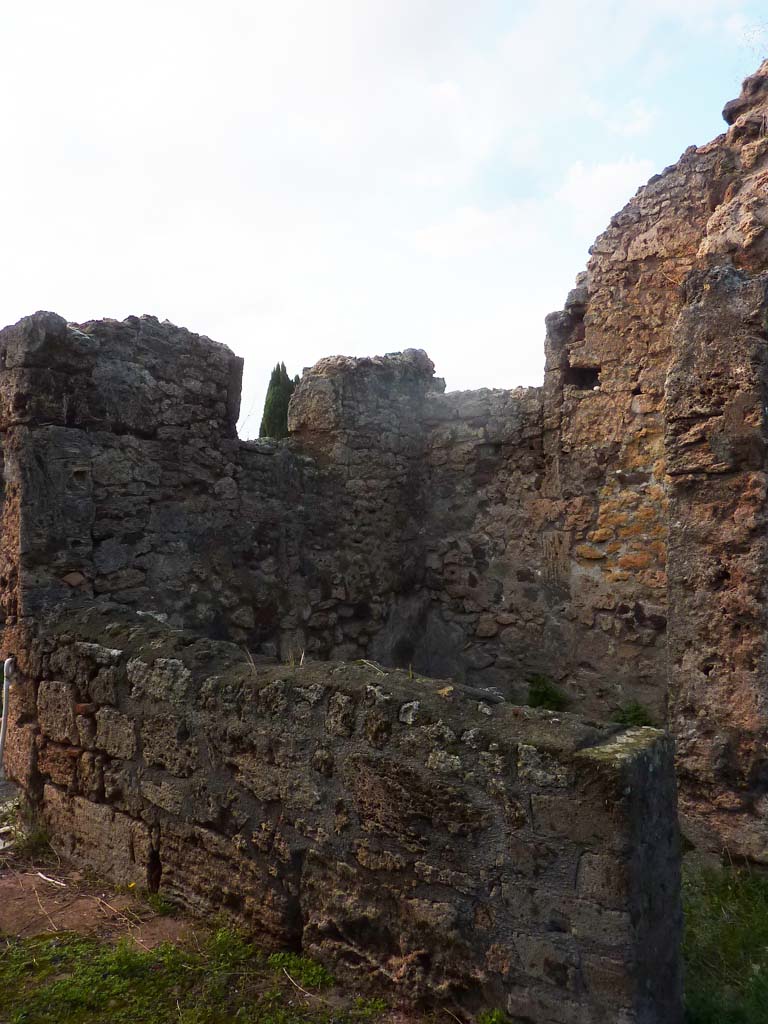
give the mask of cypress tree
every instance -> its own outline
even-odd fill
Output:
[[[295,376],[293,380],[288,376],[284,361],[276,365],[271,374],[266,396],[263,415],[258,436],[277,439],[286,437],[288,432],[287,423],[287,416],[289,399],[299,381],[299,377]]]

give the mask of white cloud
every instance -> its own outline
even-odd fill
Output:
[[[656,122],[656,114],[642,99],[636,98],[621,105],[609,104],[604,101],[593,101],[588,104],[587,111],[597,122],[616,135],[627,138],[636,138],[648,135]]]
[[[1,13],[0,130],[7,145],[0,165],[1,319],[4,323],[44,306],[75,320],[151,312],[222,340],[247,357],[244,409],[259,405],[270,367],[280,357],[293,371],[333,351],[387,351],[415,344],[426,347],[452,386],[535,381],[541,370],[542,315],[562,301],[593,237],[646,177],[678,154],[652,150],[653,130],[663,118],[656,86],[668,75],[710,74],[705,62],[675,49],[675,40],[715,38],[727,20],[732,36],[749,6],[733,0],[597,0],[467,4],[462,0],[219,0],[135,0],[128,8],[93,0],[41,0],[9,7]],[[689,141],[681,122],[679,150]]]
[[[554,191],[554,198],[564,207],[564,211],[583,234],[595,236],[606,228],[612,215],[624,206],[641,185],[645,184],[655,170],[651,160],[624,159],[619,161],[588,165],[579,160],[568,167],[563,183]]]

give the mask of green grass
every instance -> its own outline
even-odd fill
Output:
[[[553,711],[564,711],[568,704],[568,697],[545,675],[534,675],[529,678],[528,706],[535,708],[541,708]]]
[[[40,862],[48,860],[53,853],[50,843],[50,834],[44,827],[34,824],[29,826],[22,832],[17,833],[13,840],[12,845],[9,849],[20,859]]]
[[[768,878],[735,869],[686,871],[684,876],[683,893],[685,916],[684,956],[686,971],[686,1024],[765,1024],[768,1019]]]
[[[267,960],[268,965],[278,971],[284,971],[296,982],[306,988],[321,990],[330,987],[334,982],[333,976],[321,965],[307,958],[291,952],[278,952],[270,955]]]
[[[223,928],[210,936],[200,948],[168,944],[146,951],[124,941],[113,945],[67,932],[25,940],[13,939],[0,944],[0,989],[7,1024],[104,1024],[203,1024],[365,1024],[376,1020],[387,1007],[382,1001],[349,998],[347,1007],[332,1003],[316,993],[333,985],[333,978],[322,966],[294,954],[274,954],[266,957],[237,932]],[[299,993],[283,972],[284,967],[309,996]]]
[[[388,1005],[385,1000],[378,998],[374,998],[366,999],[358,996],[354,1004],[355,1020],[359,1020],[363,1024],[363,1022],[374,1021],[383,1015],[388,1009]]]

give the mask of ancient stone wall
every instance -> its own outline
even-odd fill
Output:
[[[768,133],[768,61],[723,112],[730,130],[707,145],[688,149],[679,162],[648,182],[595,243],[587,271],[562,313],[549,317],[545,387],[547,491],[563,503],[563,514],[582,517],[575,530],[567,530],[565,518],[554,526],[565,536],[571,604],[579,619],[564,666],[569,688],[588,689],[592,671],[663,716],[676,736],[685,828],[693,839],[765,862],[768,857],[765,738],[768,691],[765,654],[765,286],[763,273],[768,267]]]
[[[42,312],[0,332],[0,448],[2,452],[0,587],[4,654],[15,653],[19,667],[6,762],[68,853],[119,880],[135,880],[203,909],[227,909],[275,943],[300,946],[365,981],[395,983],[405,998],[503,1006],[514,1016],[544,1023],[679,1020],[677,841],[669,740],[654,730],[632,730],[523,708],[536,675],[560,687],[574,709],[608,722],[632,701],[673,734],[685,833],[698,844],[768,863],[767,439],[768,423],[768,61],[725,110],[729,131],[657,176],[613,219],[561,311],[548,317],[544,388],[447,394],[426,353],[412,350],[369,359],[331,357],[308,371],[293,396],[288,440],[241,443],[235,435],[241,362],[223,346],[149,317],[74,325]],[[453,680],[432,683],[412,671]]]
[[[716,840],[742,855],[764,862],[768,853],[766,752],[768,741],[768,617],[766,583],[768,579],[766,450],[768,397],[768,274],[753,276],[730,266],[689,277],[686,289],[688,300],[674,332],[674,356],[666,386],[666,462],[670,481],[669,592],[671,609],[669,639],[670,724],[676,734],[682,805],[690,837],[699,843]]]
[[[671,1024],[681,1020],[679,869],[671,743],[661,731],[597,726],[575,717],[485,701],[472,690],[362,663],[321,663],[256,669],[241,649],[111,608],[83,611],[38,632],[19,655],[7,765],[36,805],[62,853],[114,880],[162,892],[201,912],[223,911],[244,922],[267,944],[303,949],[361,987],[385,988],[390,998],[469,1008],[498,1007],[533,1024],[603,1024],[607,1021]]]
[[[325,453],[311,437],[305,445],[238,441],[235,435],[241,362],[224,347],[148,317],[75,326],[42,312],[0,332],[0,409],[5,463],[5,498],[0,577],[8,650],[16,623],[37,619],[64,605],[76,607],[100,598],[167,618],[170,623],[247,644],[256,657],[355,657],[366,652],[370,636],[381,628],[391,595],[410,588],[422,562],[416,537],[423,519],[420,424],[416,413],[433,378],[433,366],[421,352],[370,361],[328,361],[339,374],[335,410],[322,402],[322,366],[313,374],[309,395],[324,424]],[[334,414],[341,426],[331,433]]]
[[[541,389],[519,389],[511,392],[496,390],[428,395],[422,409],[422,488],[424,499],[419,532],[421,571],[408,591],[397,596],[388,615],[386,629],[373,640],[372,653],[387,664],[412,665],[425,674],[450,676],[473,685],[493,686],[504,695],[525,702],[531,672],[552,670],[557,643],[550,645],[560,626],[556,609],[562,598],[543,577],[540,537],[542,527],[540,489],[543,472]]]
[[[549,502],[543,500],[542,396],[538,389],[445,395],[427,356],[416,351],[368,360],[329,358],[307,373],[292,404],[290,441],[240,443],[232,436],[240,365],[223,347],[147,317],[74,326],[51,314],[38,314],[0,333],[0,350],[9,352],[0,385],[7,397],[4,430],[9,476],[23,491],[20,525],[23,537],[14,550],[13,493],[8,493],[8,580],[22,579],[20,603],[9,583],[7,626],[101,597],[249,647],[255,657],[374,657],[384,662],[486,686],[524,701],[532,670],[559,676],[565,591],[541,545]],[[213,409],[194,405],[203,380]]]
[[[768,62],[725,110],[729,131],[651,180],[612,221],[561,312],[548,317],[544,388],[447,394],[425,353],[412,350],[373,359],[328,358],[306,373],[292,400],[288,441],[239,443],[235,435],[241,363],[224,347],[149,317],[72,326],[45,312],[0,332],[0,430],[4,463],[0,581],[5,651],[21,650],[29,629],[55,609],[109,602],[248,649],[255,661],[364,658],[466,682],[523,703],[537,674],[560,687],[574,710],[610,720],[634,701],[658,724],[669,723],[678,740],[682,801],[691,835],[760,861],[768,861],[764,560],[765,496],[763,362],[766,335],[762,276],[768,266]]]
[[[147,609],[173,606],[196,622],[204,618],[195,592],[206,578],[205,540],[226,525],[228,483],[239,444],[234,429],[239,401],[241,361],[224,347],[148,318],[70,326],[54,314],[38,314],[0,332],[0,423],[4,440],[6,496],[12,499],[8,514],[19,521],[14,574],[4,574],[6,624],[37,618],[66,602],[87,602],[102,596]]]

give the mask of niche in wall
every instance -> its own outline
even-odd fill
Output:
[[[600,384],[600,366],[573,366],[569,364],[565,369],[564,374],[564,384],[582,390],[592,390]]]

